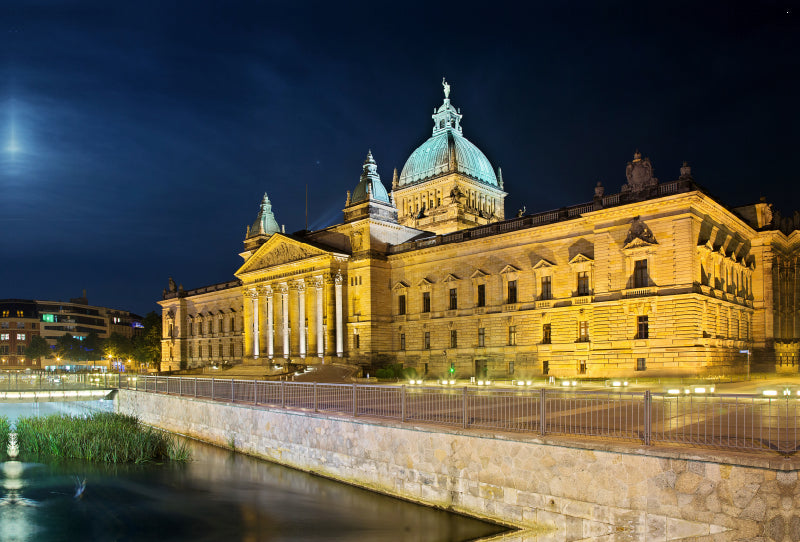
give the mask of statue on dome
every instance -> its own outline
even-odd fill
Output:
[[[444,91],[445,99],[449,99],[450,89],[450,84],[447,83],[444,77],[443,78],[442,83]]]

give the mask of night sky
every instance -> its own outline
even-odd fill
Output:
[[[170,275],[186,289],[234,279],[246,226],[254,221],[263,192],[268,192],[278,221],[290,232],[304,228],[304,189],[308,185],[309,227],[314,230],[341,221],[346,191],[356,187],[367,150],[372,149],[385,187],[390,188],[393,168],[401,170],[408,155],[431,134],[431,112],[442,103],[442,76],[452,85],[451,100],[462,111],[464,133],[504,174],[508,217],[524,204],[531,213],[590,201],[598,179],[614,194],[625,181],[625,166],[636,148],[651,159],[660,181],[676,180],[682,160],[689,160],[695,180],[730,207],[755,202],[763,195],[785,214],[800,208],[800,113],[800,0],[780,2],[531,2],[433,3],[391,2],[79,2],[0,1],[0,201],[0,297],[66,300],[87,289],[90,303],[144,313],[155,309]]]

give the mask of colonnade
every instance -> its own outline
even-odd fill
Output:
[[[250,325],[246,329],[245,343],[252,345],[251,356],[255,359],[265,356],[272,360],[276,355],[276,340],[281,344],[280,357],[289,358],[292,353],[292,333],[299,335],[297,340],[298,350],[294,353],[304,359],[309,355],[324,357],[326,350],[341,357],[344,350],[344,306],[342,294],[343,277],[340,272],[327,281],[333,284],[335,323],[335,351],[331,352],[326,342],[326,317],[325,310],[326,286],[326,277],[319,275],[310,278],[300,278],[247,289],[244,294],[251,300],[249,305],[251,316]],[[311,326],[306,320],[307,299],[309,295],[313,296]],[[297,292],[292,297],[297,299],[291,304],[296,306],[296,318],[290,318],[290,292]],[[314,353],[309,352],[309,330],[315,338]],[[261,341],[262,336],[266,336],[266,351],[264,351]],[[279,320],[277,328],[279,336],[275,336],[276,328],[274,320],[276,316]],[[266,324],[262,323],[260,317],[262,313],[266,313]],[[276,304],[279,309],[276,314]]]

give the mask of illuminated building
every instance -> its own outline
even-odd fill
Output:
[[[0,369],[39,368],[38,361],[25,357],[25,349],[30,343],[31,335],[39,335],[46,339],[50,346],[54,347],[58,338],[68,333],[80,341],[93,332],[100,338],[107,338],[114,332],[129,338],[143,332],[142,317],[126,311],[89,305],[84,291],[82,297],[72,299],[68,302],[56,301],[10,299],[0,300]]]
[[[450,104],[447,85],[443,105],[433,113],[433,135],[411,154],[399,177],[395,171],[390,193],[384,188],[371,152],[364,163],[360,181],[346,199],[343,222],[318,231],[286,235],[279,230],[266,195],[254,225],[248,228],[236,281],[190,291],[170,287],[161,300],[164,319],[163,370],[227,361],[252,363],[341,361],[370,367],[395,362],[432,377],[454,372],[459,377],[610,376],[709,375],[745,371],[748,361],[761,368],[797,372],[798,337],[796,261],[800,245],[799,218],[780,218],[765,202],[730,210],[696,184],[686,163],[669,182],[658,182],[651,161],[637,152],[627,166],[620,192],[607,195],[599,183],[586,203],[505,220],[503,179],[479,150],[462,136],[461,112]]]

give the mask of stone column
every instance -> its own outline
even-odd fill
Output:
[[[273,310],[274,310],[273,303],[273,290],[268,286],[266,290],[267,312],[267,353],[270,360],[274,357],[274,333]]]
[[[317,354],[320,358],[324,358],[324,342],[323,319],[323,285],[324,285],[322,277],[314,277],[314,285],[316,293],[316,328]]]
[[[335,301],[336,323],[336,353],[338,357],[343,357],[343,301],[342,296],[343,278],[340,272],[337,272],[335,279]]]
[[[305,295],[305,282],[302,278],[296,282],[298,294],[298,323],[297,325],[299,333],[299,350],[301,358],[306,358],[306,334],[305,311],[306,296]]]
[[[259,318],[258,295],[256,288],[249,290],[248,294],[252,301],[252,321],[253,353],[254,360],[258,358],[260,353],[259,336]]]
[[[288,288],[286,283],[281,283],[279,290],[281,294],[282,329],[283,345],[283,357],[288,359],[290,350],[289,335],[288,292]]]

